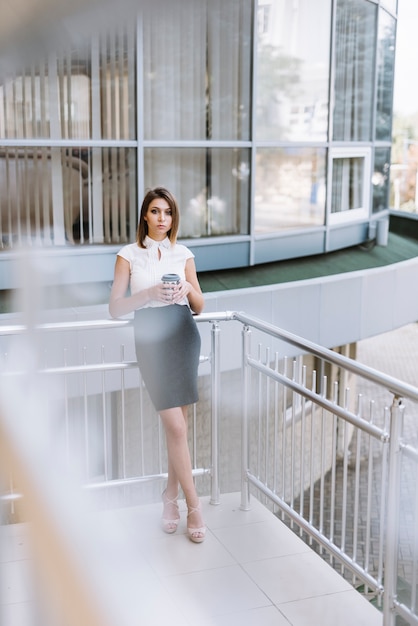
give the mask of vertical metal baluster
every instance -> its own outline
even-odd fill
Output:
[[[301,434],[300,457],[300,476],[299,493],[300,491],[299,500],[299,513],[301,517],[304,517],[304,501],[305,479],[305,449],[306,443],[305,439],[306,419],[306,399],[302,397],[301,414]],[[303,365],[302,372],[302,384],[306,389],[307,377],[307,370],[306,365]],[[304,532],[300,526],[299,535],[302,536]]]
[[[85,463],[86,479],[89,480],[90,476],[90,466],[89,443],[88,414],[88,402],[87,379],[87,375],[85,372],[83,375],[83,395],[84,417],[84,432],[85,454]],[[86,365],[86,346],[83,349],[83,365]]]
[[[365,564],[364,566],[366,571],[370,571],[371,526],[372,499],[373,493],[373,439],[369,434],[368,436],[367,472],[367,502],[366,525],[365,552]],[[372,425],[374,419],[374,402],[372,399],[369,404],[369,420]]]
[[[285,500],[286,494],[286,458],[287,426],[287,388],[283,386],[282,401],[282,469],[281,467],[282,475],[282,487],[280,496]],[[288,357],[285,357],[283,363],[283,375],[287,376]],[[283,512],[281,518],[284,518]]]
[[[108,480],[109,476],[108,469],[108,435],[107,431],[108,427],[107,413],[106,392],[106,385],[105,370],[103,369],[101,377],[102,395],[102,420],[103,428],[104,450],[103,449],[104,457],[104,470],[105,480]],[[101,363],[104,364],[105,362],[105,358],[104,345],[102,345],[101,350]]]
[[[346,420],[344,423],[343,462],[343,473],[342,500],[341,545],[341,550],[345,553],[346,539],[347,517],[347,503],[348,481],[348,471],[349,449],[349,424]],[[349,388],[345,388],[344,408],[347,409],[349,405]],[[344,572],[344,565],[342,568],[342,572]]]
[[[384,548],[385,526],[385,521],[387,501],[387,493],[388,473],[390,440],[389,433],[391,429],[391,418],[389,409],[385,406],[384,413],[384,427],[388,435],[388,441],[383,443],[382,456],[382,466],[380,488],[380,513],[379,517],[380,521],[379,528],[379,552],[378,574],[377,579],[380,585],[384,585]]]
[[[314,431],[315,415],[316,411],[315,406],[317,405],[313,405],[311,415],[311,430],[310,453],[310,476],[309,499],[309,524],[313,525],[314,503],[315,472],[315,449]],[[312,391],[315,392],[316,390],[316,379],[317,375],[316,370],[313,370],[312,381]],[[310,535],[309,540],[309,545],[312,545],[312,538]]]
[[[273,399],[274,407],[274,427],[273,450],[273,489],[274,493],[277,493],[277,485],[278,463],[278,447],[279,443],[278,438],[279,409],[279,385],[278,381],[274,381],[274,401]],[[278,373],[279,365],[279,359],[277,351],[275,354],[275,360],[274,371]],[[274,507],[274,512],[277,513],[277,504]]]
[[[122,475],[124,479],[127,475],[126,462],[126,425],[125,402],[125,370],[121,368],[121,407],[122,439]],[[121,343],[120,349],[121,361],[125,363],[125,346]],[[141,439],[141,446],[142,444],[142,437]]]
[[[249,400],[250,392],[249,394],[250,371],[247,360],[250,350],[251,329],[245,324],[242,329],[242,371],[243,391],[242,396],[243,400],[242,409],[241,459],[242,463],[241,474],[241,503],[240,508],[245,511],[250,509],[250,490],[249,482],[247,478],[247,474],[249,466],[249,426],[248,419],[249,415],[248,410]]]
[[[324,515],[325,493],[325,475],[326,469],[325,465],[326,455],[326,443],[325,438],[326,427],[325,429],[327,411],[325,409],[321,409],[321,415],[320,438],[321,443],[320,448],[320,465],[321,469],[320,476],[320,508],[319,530],[322,534],[324,531]],[[326,398],[327,382],[327,376],[322,376],[322,397]],[[320,545],[319,551],[322,555],[323,549]]]
[[[265,423],[264,444],[265,448],[264,471],[265,483],[268,487],[269,482],[268,477],[269,479],[268,467],[269,469],[269,452],[270,448],[269,444],[270,428],[270,418],[269,420],[270,412],[270,380],[268,376],[265,376],[266,391],[265,404]],[[270,350],[268,347],[266,350],[266,365],[269,366],[270,360]]]
[[[139,380],[138,384],[139,396],[139,415],[140,437],[140,443],[141,465],[141,473],[143,477],[146,472],[145,458],[144,437],[144,389],[141,374],[138,367],[138,374]]]
[[[362,430],[358,428],[356,429],[357,437],[356,448],[355,471],[354,498],[353,525],[353,552],[352,557],[354,562],[357,563],[357,551],[358,531],[358,527],[360,520],[360,484],[361,452]],[[362,395],[358,393],[358,405],[357,416],[362,419]]]
[[[220,361],[220,341],[221,337],[219,324],[213,322],[211,336],[211,388],[212,392],[211,405],[211,442],[212,446],[211,465],[211,504],[218,505],[220,502],[219,465],[220,442],[219,429],[220,405],[220,378],[221,374]]]
[[[335,515],[336,493],[336,477],[337,465],[338,431],[338,418],[334,413],[333,417],[332,432],[332,449],[331,472],[330,518],[330,541],[334,543],[335,537]],[[334,381],[333,390],[334,388],[334,393],[333,400],[334,404],[338,405],[339,391],[339,385],[338,381]],[[331,555],[330,564],[334,564],[334,557]]]
[[[258,429],[257,446],[257,467],[256,472],[257,478],[261,478],[261,466],[262,458],[261,451],[262,429],[261,423],[262,421],[262,383],[263,377],[261,373],[262,372],[258,372],[257,378],[258,384],[257,393],[258,403],[258,418],[257,425]],[[258,349],[258,361],[261,362],[261,344],[259,344]]]
[[[385,592],[383,600],[383,626],[394,626],[396,619],[393,609],[393,605],[397,595],[397,582],[399,538],[400,470],[400,448],[404,407],[402,399],[395,395],[391,408],[389,457],[388,489],[385,540],[385,557],[386,561],[385,574]]]
[[[293,510],[294,506],[295,475],[296,446],[295,438],[296,436],[295,430],[296,426],[295,424],[296,420],[296,392],[292,391],[291,421],[290,427],[291,431],[290,463],[290,505]],[[297,360],[293,358],[292,365],[292,380],[297,383]],[[292,529],[294,524],[291,524]]]

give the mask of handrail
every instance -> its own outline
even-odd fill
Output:
[[[278,328],[255,317],[242,313],[233,313],[234,319],[263,331],[274,337],[281,339],[294,346],[300,348],[307,350],[312,354],[326,360],[351,372],[362,376],[370,381],[388,388],[396,395],[418,401],[418,388],[403,382],[393,377],[351,359],[287,331]]]
[[[304,350],[335,365],[342,367],[352,373],[362,376],[368,380],[382,386],[387,387],[394,395],[418,401],[418,388],[396,378],[369,367],[295,334],[280,328],[251,315],[236,311],[226,311],[221,312],[205,313],[193,316],[196,322],[214,322],[235,320],[251,326],[287,343]],[[124,319],[109,319],[61,322],[48,322],[29,327],[23,324],[8,324],[0,326],[0,335],[16,335],[31,331],[39,331],[52,332],[114,329],[129,327],[132,325],[132,318]]]
[[[250,484],[263,495],[313,540],[375,594],[379,600],[383,599],[383,626],[393,626],[396,615],[403,617],[408,624],[418,624],[414,590],[408,607],[398,600],[398,575],[400,531],[399,512],[401,508],[401,471],[402,459],[410,459],[418,469],[418,448],[405,444],[402,440],[405,407],[403,398],[418,401],[418,388],[341,355],[247,314],[235,313],[234,318],[242,323],[243,379],[242,404],[242,476],[241,509],[250,509]],[[267,348],[264,364],[259,353],[258,358],[252,358],[249,339],[253,328],[296,347],[358,377],[381,386],[393,394],[392,405],[384,409],[383,427],[376,426],[371,414],[367,420],[362,415],[359,403],[358,415],[348,411],[347,397],[340,403],[326,399],[326,375],[319,393],[308,388],[304,376],[301,385],[297,379],[279,371]],[[353,557],[346,549],[347,482],[350,451],[347,430],[343,425],[344,448],[340,462],[344,474],[341,497],[341,548],[334,539],[335,526],[336,476],[337,458],[335,449],[338,417],[345,424],[349,423],[370,438],[364,463],[367,470],[368,491],[366,498],[369,516],[370,511],[373,458],[370,440],[382,442],[382,482],[376,486],[380,500],[380,537],[378,553],[379,563],[374,577],[369,569],[369,529],[363,565],[357,562],[357,529],[360,494],[360,434],[358,434],[353,469],[353,491]],[[333,431],[332,460],[329,468],[322,467],[320,478],[311,475],[309,511],[309,516],[298,511],[293,501],[296,456],[300,464],[298,478],[301,491],[300,499],[304,500],[304,476],[303,469],[305,449],[302,439],[295,444],[295,430],[298,417],[292,403],[292,418],[289,424],[289,453],[286,447],[286,408],[277,408],[278,390],[270,403],[268,381],[312,403],[312,421],[318,408],[321,433],[325,432],[326,422]],[[278,487],[276,481],[276,468],[272,476],[268,471],[269,444],[265,435],[260,440],[260,434],[268,432],[270,419],[275,425],[279,413],[282,425],[282,441],[278,453],[282,475],[288,470],[290,477]],[[249,409],[254,391],[251,382],[250,369],[263,377],[264,406],[260,410],[260,403],[251,416],[257,435],[251,435]],[[324,528],[324,486],[326,468],[332,477],[329,526],[328,535]],[[319,520],[313,521],[313,491],[315,479],[320,483]],[[308,410],[304,404],[300,417],[300,437],[302,438]],[[412,581],[417,581],[418,565],[412,565]],[[322,438],[319,453],[321,461],[325,444]],[[312,451],[316,446],[311,438],[310,459],[314,458]],[[416,553],[416,545],[412,547],[411,561]],[[261,456],[265,464],[262,468],[259,463]],[[278,444],[275,431],[274,447]],[[418,511],[415,506],[415,524]],[[277,453],[273,447],[271,457]]]

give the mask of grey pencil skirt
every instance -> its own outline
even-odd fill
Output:
[[[198,389],[197,380],[201,341],[200,335],[196,323],[188,306],[175,304],[166,306],[140,309],[135,312],[134,327],[136,354],[140,371],[151,399],[157,411],[192,404],[198,400]]]

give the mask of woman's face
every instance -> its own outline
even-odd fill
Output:
[[[172,226],[172,211],[167,201],[162,198],[157,198],[152,200],[148,207],[147,211],[143,219],[147,222],[148,228],[148,236],[157,241],[161,241],[166,237]]]

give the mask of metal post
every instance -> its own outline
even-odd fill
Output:
[[[220,403],[220,330],[218,322],[213,322],[211,332],[211,415],[212,429],[211,452],[212,456],[211,461],[211,495],[210,504],[215,505],[220,504],[219,469],[219,425]]]
[[[388,487],[387,500],[387,522],[385,538],[385,571],[383,605],[383,626],[394,626],[396,618],[393,608],[397,593],[397,572],[399,535],[398,526],[398,520],[400,501],[399,479],[400,475],[400,443],[401,439],[404,407],[400,397],[395,395],[392,403],[391,411],[389,453]]]
[[[241,503],[240,508],[245,511],[250,509],[250,486],[247,477],[247,473],[249,466],[249,446],[248,423],[248,409],[250,374],[247,358],[250,348],[251,330],[245,325],[242,330],[242,376],[243,380],[242,409],[242,429],[241,452],[242,473],[241,486]]]

